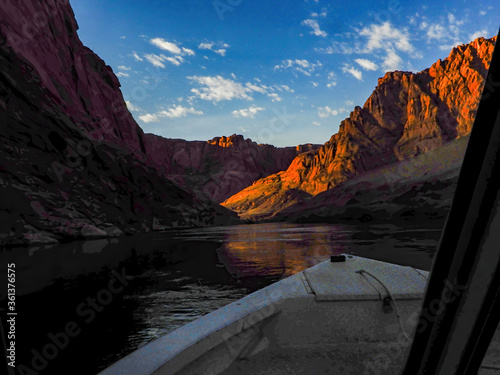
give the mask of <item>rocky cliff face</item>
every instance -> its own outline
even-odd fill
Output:
[[[320,149],[299,155],[287,170],[260,180],[227,200],[223,205],[236,211],[245,217],[269,217],[289,206],[299,203],[310,195],[316,195],[354,177],[387,165],[423,154],[470,133],[484,81],[490,62],[496,38],[488,39],[480,38],[469,44],[456,47],[445,60],[436,62],[432,67],[416,74],[408,72],[390,72],[380,79],[376,88],[363,107],[356,107],[349,117],[342,122],[338,133],[334,135]]]
[[[3,3],[0,19],[0,241],[3,245],[64,240],[84,237],[111,236],[176,226],[192,226],[220,224],[237,221],[231,212],[205,200],[196,198],[159,175],[146,153],[143,133],[128,111],[119,88],[118,79],[99,57],[82,45],[76,33],[77,25],[68,0],[54,0],[38,1],[30,0],[21,2],[7,1]]]
[[[279,148],[269,145],[258,144],[240,135],[233,135],[229,137],[218,137],[206,142],[198,141],[189,141],[174,139],[167,139],[151,134],[146,134],[144,138],[147,150],[158,170],[179,185],[185,187],[197,195],[201,194],[216,202],[221,202],[243,189],[249,186],[256,180],[287,169],[294,158],[301,153],[319,148],[321,146],[308,144],[292,147]]]
[[[145,151],[142,137],[143,133],[126,107],[120,88],[120,83],[110,67],[79,40],[77,33],[78,26],[68,0],[52,0],[38,1],[30,0],[21,2],[7,1],[2,4],[1,21],[2,46],[9,48],[22,62],[20,68],[23,72],[26,80],[36,82],[46,90],[46,96],[50,96],[54,106],[58,106],[71,120],[74,124],[94,141],[103,141],[124,147],[132,151]]]
[[[392,222],[398,225],[402,223],[430,228],[442,228],[453,197],[469,137],[464,136],[436,149],[412,158],[381,167],[349,179],[330,189],[283,210],[273,217],[273,220],[281,220],[303,222],[362,222],[385,223]]]

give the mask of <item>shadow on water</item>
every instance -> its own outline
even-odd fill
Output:
[[[110,240],[105,239],[76,242],[49,247],[34,246],[0,251],[1,272],[5,275],[7,263],[16,263],[17,312],[16,333],[18,373],[28,373],[51,374],[94,374],[139,347],[195,319],[282,278],[292,275],[327,259],[332,254],[349,253],[429,269],[439,233],[422,230],[405,231],[395,227],[383,227],[357,228],[341,225],[284,224],[280,223],[171,231]],[[6,306],[4,290],[2,291],[0,307]],[[3,310],[2,322],[7,321]]]

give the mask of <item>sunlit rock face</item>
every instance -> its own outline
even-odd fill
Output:
[[[151,134],[145,134],[145,141],[146,148],[156,167],[164,175],[191,192],[208,198],[216,202],[221,202],[243,189],[249,186],[256,180],[287,169],[296,156],[303,152],[318,149],[320,145],[307,144],[294,147],[286,147],[280,148],[265,144],[258,144],[240,135],[217,137],[208,141],[188,141],[176,139],[168,139]]]
[[[333,188],[350,179],[396,162],[412,158],[436,149],[470,133],[497,37],[490,39],[479,38],[471,43],[454,48],[446,60],[439,60],[428,69],[418,73],[391,71],[379,80],[377,86],[363,107],[356,107],[349,117],[340,124],[339,132],[320,148],[297,156],[287,170],[257,181],[251,186],[229,198],[222,204],[248,218],[263,218],[272,216],[290,206],[299,205],[307,198]]]
[[[122,235],[179,226],[215,225],[236,222],[236,216],[227,210],[202,198],[196,198],[159,174],[145,147],[143,132],[127,109],[118,80],[110,67],[79,40],[73,12],[67,0],[28,0],[20,2],[3,1],[0,19],[0,243],[5,244],[17,244]]]

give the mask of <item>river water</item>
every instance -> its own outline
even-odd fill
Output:
[[[170,231],[109,240],[80,241],[48,247],[36,246],[0,251],[1,275],[5,275],[7,263],[16,263],[16,354],[17,374],[95,374],[137,348],[195,319],[263,287],[328,259],[330,255],[346,253],[429,270],[441,231],[437,229],[399,227],[392,225],[363,226],[273,223]],[[3,337],[7,326],[5,288],[2,288],[1,300]]]

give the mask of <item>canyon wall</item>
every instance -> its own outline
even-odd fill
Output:
[[[479,38],[471,43],[454,48],[445,60],[439,60],[429,68],[418,73],[404,72],[389,72],[379,79],[377,86],[363,107],[356,107],[347,119],[341,122],[339,131],[319,149],[299,155],[293,161],[288,169],[260,180],[227,200],[222,204],[247,218],[269,217],[312,196],[336,187],[341,183],[355,177],[402,160],[409,159],[436,149],[454,140],[469,134],[471,129],[497,37],[490,39]]]

